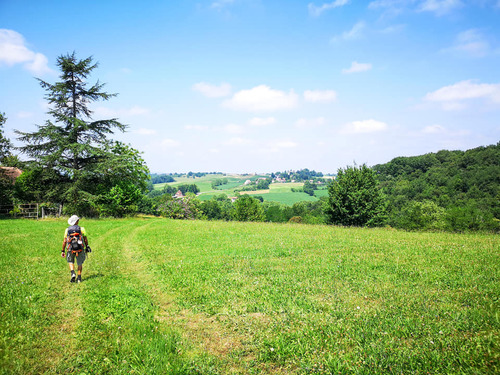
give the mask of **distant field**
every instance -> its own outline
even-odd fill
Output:
[[[229,196],[237,196],[238,194],[234,189],[244,186],[245,180],[255,180],[261,176],[224,175],[220,174],[210,174],[197,179],[182,177],[184,178],[176,178],[176,182],[168,184],[173,186],[177,186],[181,184],[195,184],[199,187],[201,194],[199,197],[200,200],[208,200],[219,194],[225,194]],[[320,190],[316,191],[317,197],[312,197],[307,194],[298,192],[292,192],[291,188],[300,188],[304,185],[301,183],[277,183],[271,184],[269,190],[261,191],[256,191],[240,192],[243,194],[257,195],[262,196],[265,201],[271,201],[278,202],[289,205],[302,201],[316,201],[318,197],[327,195],[327,190]],[[220,178],[229,180],[227,184],[221,185],[216,189],[212,189],[212,182]],[[156,184],[154,189],[163,189],[165,184]]]
[[[118,220],[83,220],[93,251],[84,266],[83,284],[70,284],[66,261],[60,257],[61,237],[66,226],[65,220],[0,220],[0,372],[7,374],[75,373],[84,374],[373,374],[500,374],[500,253],[499,235],[434,233],[410,233],[384,229],[364,229],[285,224],[193,221],[179,221],[157,218],[133,218]]]

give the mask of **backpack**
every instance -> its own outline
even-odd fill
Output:
[[[79,226],[77,225],[73,225],[68,228],[67,236],[68,250],[71,250],[72,253],[76,253],[77,254],[83,250],[83,240],[81,230]]]

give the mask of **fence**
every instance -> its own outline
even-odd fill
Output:
[[[61,216],[62,212],[62,204],[52,205],[47,205],[36,203],[28,203],[30,204],[8,205],[0,205],[0,215],[5,216],[12,215],[16,217],[30,218],[39,220],[40,216],[43,219],[48,216],[53,216],[57,217]]]

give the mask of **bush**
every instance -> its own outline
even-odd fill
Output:
[[[160,214],[162,216],[175,219],[199,219],[203,218],[203,213],[201,209],[201,202],[196,198],[191,196],[187,196],[181,199],[175,199],[168,195],[164,195],[162,201],[158,206],[157,210]]]
[[[234,216],[235,220],[240,221],[264,221],[265,217],[264,209],[258,200],[254,198],[249,195],[244,195],[239,197],[234,204]]]
[[[446,227],[445,218],[445,210],[434,202],[429,200],[421,202],[415,201],[409,203],[403,207],[395,221],[394,226],[405,229],[412,230],[442,230]]]

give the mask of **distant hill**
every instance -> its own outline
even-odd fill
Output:
[[[495,145],[475,148],[467,151],[441,151],[413,157],[398,157],[385,164],[374,165],[373,169],[377,174],[382,188],[388,199],[389,220],[392,225],[403,226],[411,217],[419,203],[419,209],[424,212],[428,211],[441,213],[443,217],[448,218],[448,224],[455,222],[455,229],[489,229],[498,228],[500,216],[500,142]]]

